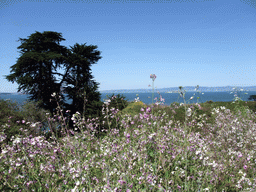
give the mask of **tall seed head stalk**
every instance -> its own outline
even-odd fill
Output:
[[[150,74],[150,78],[153,80],[152,85],[153,89],[152,98],[152,116],[154,114],[153,111],[153,104],[154,90],[154,80],[156,79],[156,75],[154,74]],[[153,130],[153,120],[151,117],[151,122],[152,128]]]

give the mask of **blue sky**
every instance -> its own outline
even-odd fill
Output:
[[[76,1],[58,1],[54,0],[37,2],[29,1],[0,1],[0,11],[1,35],[0,42],[0,92],[17,92],[18,84],[7,81],[4,76],[10,74],[10,67],[16,63],[19,53],[17,48],[22,43],[16,41],[20,38],[26,38],[36,32],[53,31],[61,33],[65,40],[59,43],[69,48],[75,44],[97,45],[102,57],[98,62],[91,67],[94,80],[100,84],[98,91],[125,89],[146,89],[153,85],[149,75],[154,73],[157,77],[154,82],[154,86],[158,88],[197,86],[215,87],[220,86],[256,86],[255,74],[256,69],[256,3],[252,1],[239,0],[163,1],[137,1],[86,1],[82,2]],[[64,73],[63,69],[57,72]]]

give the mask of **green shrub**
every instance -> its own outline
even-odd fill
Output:
[[[62,122],[56,121],[54,121],[54,122],[47,119],[46,113],[49,113],[50,115],[50,110],[46,110],[42,108],[39,107],[40,103],[41,102],[37,102],[31,101],[32,102],[27,101],[22,107],[20,111],[24,117],[24,119],[26,122],[35,123],[40,122],[42,123],[35,127],[36,128],[30,127],[28,129],[29,135],[31,134],[34,136],[41,136],[43,135],[48,138],[47,134],[48,136],[52,135],[49,132],[46,134],[45,135],[43,131],[48,127],[50,127],[54,130],[57,130],[57,128],[60,124]],[[39,126],[39,125],[41,125],[40,129]]]
[[[131,115],[133,117],[135,115],[139,113],[143,113],[139,110],[141,110],[141,108],[145,108],[143,109],[147,108],[147,105],[146,105],[141,101],[137,102],[133,102],[129,103],[127,107],[120,112],[120,115],[126,115],[124,114]]]
[[[11,142],[11,138],[12,136],[15,137],[18,135],[20,135],[25,136],[25,135],[24,131],[20,131],[20,128],[23,128],[24,130],[29,127],[27,126],[29,125],[23,124],[21,122],[24,119],[24,117],[21,112],[18,111],[19,109],[16,102],[14,103],[10,102],[12,101],[5,100],[7,101],[1,100],[0,101],[0,132],[2,132],[6,135],[6,139],[1,142],[0,143],[1,144],[5,143],[6,144],[12,143]],[[19,121],[20,122],[18,125],[17,121]]]
[[[106,95],[108,99],[111,99],[111,101],[107,107],[108,108],[108,112],[107,113],[106,106],[103,102],[98,102],[97,107],[98,108],[97,115],[92,115],[90,119],[98,117],[98,120],[99,122],[97,127],[96,130],[95,136],[100,137],[106,135],[104,134],[106,133],[101,131],[105,129],[107,130],[115,128],[118,128],[120,124],[115,118],[111,118],[112,114],[112,113],[111,109],[114,108],[119,110],[119,111],[123,110],[127,105],[128,107],[128,102],[129,101],[125,100],[125,96],[118,94],[116,97],[114,94],[111,96]],[[104,108],[103,112],[106,114],[102,114],[102,105],[104,104]],[[111,124],[109,125],[108,126],[108,121]],[[105,118],[106,115],[108,115],[108,119],[107,117]],[[98,103],[102,103],[101,105]],[[96,126],[92,126],[95,128]],[[95,104],[94,106],[96,106]],[[105,101],[106,103],[106,100]]]
[[[111,99],[111,101],[108,107],[109,111],[113,106],[113,108],[118,109],[120,110],[118,111],[120,111],[127,107],[129,103],[127,102],[129,101],[125,100],[125,96],[122,95],[121,97],[119,93],[116,97],[113,93],[113,95],[109,97],[107,94],[107,98],[110,99]]]
[[[50,113],[50,111],[49,110],[45,110],[41,108],[38,107],[39,102],[28,102],[30,101],[25,102],[25,104],[20,107],[18,107],[17,103],[12,103],[11,101],[7,101],[1,100],[0,103],[0,132],[4,132],[5,136],[6,134],[6,139],[1,143],[10,144],[12,140],[12,136],[16,137],[19,135],[26,137],[27,136],[32,135],[32,137],[41,136],[46,136],[40,128],[44,128],[49,127],[48,121],[46,117],[46,113]],[[58,124],[60,123],[56,121],[54,122],[50,122],[52,128],[57,128]],[[41,124],[37,124],[35,127],[31,126],[29,126],[33,123],[37,123],[37,122],[41,122]],[[25,119],[25,123],[21,122]],[[22,131],[19,129],[23,129]]]
[[[181,105],[177,102],[174,102],[170,104],[170,107],[175,107],[176,106],[177,107]]]

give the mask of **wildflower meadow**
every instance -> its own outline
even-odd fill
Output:
[[[0,157],[0,191],[110,191],[126,192],[137,191],[190,191],[194,192],[213,191],[256,191],[256,135],[255,102],[243,102],[234,91],[234,102],[211,102],[191,104],[185,100],[186,91],[180,87],[180,95],[185,103],[173,103],[169,106],[164,106],[164,99],[160,96],[159,101],[153,104],[155,75],[151,73],[150,77],[153,81],[152,104],[133,111],[132,114],[125,114],[118,110],[107,108],[112,99],[104,101],[104,107],[105,123],[109,128],[103,136],[97,138],[94,126],[97,126],[97,118],[86,119],[78,112],[71,117],[73,121],[82,132],[78,133],[68,130],[63,117],[63,111],[59,107],[56,116],[51,117],[42,110],[36,109],[33,104],[24,112],[16,112],[5,102],[1,100],[0,109],[1,122],[0,137],[1,150]],[[55,127],[61,124],[63,137],[59,138],[53,134],[50,140],[46,140],[45,135],[36,130],[41,127],[39,120],[49,123],[52,133]],[[5,143],[6,131],[12,127],[18,130],[11,143]],[[117,124],[111,124],[111,120],[116,120]],[[138,96],[134,102],[140,101]],[[55,92],[51,96],[56,97]]]

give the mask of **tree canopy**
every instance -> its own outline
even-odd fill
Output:
[[[21,56],[18,58],[17,63],[10,67],[12,74],[5,76],[7,80],[12,82],[16,81],[19,85],[18,92],[22,91],[27,94],[30,94],[29,101],[41,101],[40,107],[50,110],[52,117],[56,111],[57,103],[51,95],[55,92],[57,96],[61,96],[63,100],[60,103],[64,110],[70,109],[72,115],[75,111],[84,112],[85,116],[91,115],[97,113],[103,103],[104,102],[100,102],[100,94],[97,90],[99,84],[92,80],[93,76],[91,75],[90,68],[91,64],[95,64],[100,58],[100,52],[95,50],[98,46],[91,45],[86,47],[86,43],[80,45],[76,43],[71,49],[65,47],[60,45],[59,42],[65,40],[60,33],[50,31],[46,31],[42,33],[36,31],[26,39],[19,38],[21,45],[17,48],[20,49]],[[68,99],[73,99],[72,104],[65,103],[65,99],[63,94],[61,91],[61,87],[68,96]],[[82,93],[86,93],[87,102],[85,111],[82,110],[85,108],[82,104],[84,104]],[[57,72],[58,66],[65,69],[64,75]],[[63,76],[59,83],[54,75]],[[69,126],[73,127],[71,120]]]

